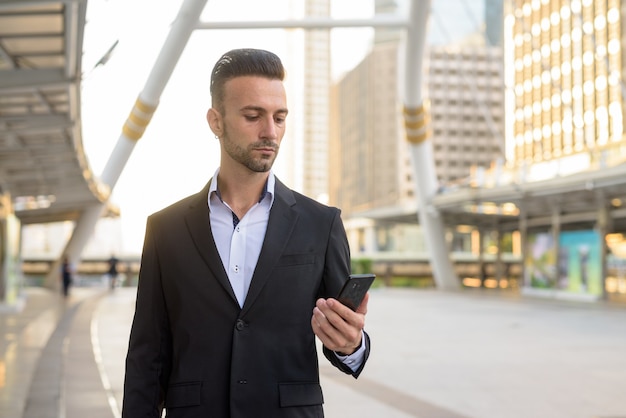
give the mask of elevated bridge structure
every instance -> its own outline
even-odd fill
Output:
[[[108,198],[137,142],[141,137],[157,106],[162,92],[192,32],[197,29],[210,29],[213,24],[198,21],[207,0],[184,0],[146,83],[140,93],[115,147],[100,177],[102,183],[92,174],[82,145],[80,107],[81,60],[87,0],[0,0],[0,194],[9,194],[17,216],[23,224],[67,220],[76,220],[76,226],[64,252],[73,263],[77,261],[97,221],[107,208]],[[337,22],[333,20],[259,23],[258,27],[313,29],[356,26],[385,26],[404,27],[407,32],[405,71],[404,119],[416,171],[418,196],[429,197],[436,188],[431,144],[421,86],[422,58],[430,1],[412,0],[408,19],[378,18],[362,21]],[[432,264],[438,286],[443,289],[455,289],[459,287],[444,243],[443,224],[435,212],[428,210],[425,198],[420,200],[418,210],[425,223],[425,232],[431,248]],[[229,26],[235,28],[257,28],[254,24],[248,22]],[[51,275],[46,280],[53,287],[59,281]]]
[[[107,202],[111,188],[98,180],[92,171],[84,151],[81,130],[81,62],[87,1],[72,0],[60,1],[0,0],[0,194],[9,194],[16,215],[22,224],[77,220],[83,208]],[[115,208],[109,208],[112,213],[118,212]]]

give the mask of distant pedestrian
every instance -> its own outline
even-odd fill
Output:
[[[73,270],[68,257],[64,256],[61,269],[62,277],[62,292],[64,297],[67,297],[69,294],[69,289],[72,283],[72,276]]]
[[[118,274],[119,274],[118,267],[119,260],[113,254],[109,260],[108,259],[109,267],[107,274],[109,276],[110,288],[114,289],[116,285]]]

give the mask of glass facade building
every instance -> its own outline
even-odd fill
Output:
[[[515,166],[519,166],[559,160],[561,170],[574,171],[590,168],[614,165],[626,159],[626,145],[624,140],[623,54],[621,44],[621,23],[623,19],[619,0],[517,0],[510,3],[505,22],[506,41],[509,94],[507,114],[512,115],[510,138],[507,148],[507,160]]]

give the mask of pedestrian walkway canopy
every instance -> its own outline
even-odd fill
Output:
[[[81,63],[87,1],[72,0],[60,1],[0,0],[0,193],[10,193],[16,214],[23,224],[75,220],[83,208],[107,201],[111,190],[96,178],[92,172],[83,148],[81,129]]]

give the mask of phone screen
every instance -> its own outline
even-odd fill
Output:
[[[373,274],[352,274],[344,284],[337,298],[337,300],[354,311],[358,308],[374,280],[376,276]]]

